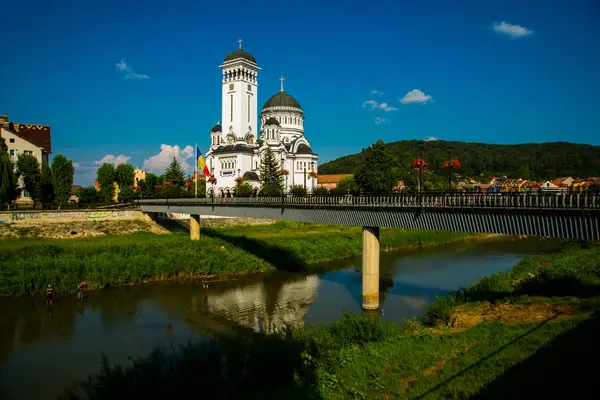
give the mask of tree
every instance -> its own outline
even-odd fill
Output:
[[[47,164],[43,164],[42,169],[40,181],[40,195],[42,203],[50,203],[54,201],[54,192],[52,180],[52,175],[51,168]]]
[[[197,185],[193,178],[189,179],[186,184],[188,186],[184,197],[193,198],[195,197],[202,198],[206,197],[206,179],[202,178],[198,180]]]
[[[234,190],[234,196],[237,197],[251,197],[253,193],[254,189],[252,185],[250,183],[246,182],[242,182],[238,184],[237,184]]]
[[[355,181],[353,176],[349,176],[341,179],[336,188],[332,189],[331,193],[335,195],[343,195],[349,193],[355,195],[360,195],[360,189]]]
[[[18,179],[15,173],[13,164],[8,153],[8,149],[4,140],[1,136],[0,139],[0,203],[10,203],[16,199],[18,193],[17,186]]]
[[[183,189],[185,185],[186,181],[185,172],[177,160],[173,156],[173,159],[165,171],[164,178],[164,182],[170,182],[170,185],[175,186],[181,189]]]
[[[58,155],[53,158],[51,167],[52,173],[52,179],[55,197],[55,201],[60,208],[63,204],[67,203],[71,195],[71,191],[73,183],[74,169],[72,162],[62,155]]]
[[[322,187],[317,187],[313,192],[314,195],[327,195],[329,194],[329,190],[325,187],[321,186]]]
[[[290,192],[293,196],[300,197],[305,197],[307,194],[307,189],[302,185],[294,185],[290,188]]]
[[[23,185],[25,190],[29,193],[29,196],[35,203],[41,200],[41,175],[40,164],[35,156],[27,154],[20,154],[17,159],[16,166],[23,179]]]
[[[141,196],[144,198],[155,198],[157,191],[156,187],[161,184],[161,182],[158,176],[152,173],[147,173],[145,179],[138,182],[138,186],[142,188]]]
[[[275,155],[271,152],[270,148],[268,148],[262,155],[260,167],[260,172],[261,194],[265,196],[280,196],[283,190],[283,178],[279,173],[280,167]]]
[[[110,203],[114,202],[115,186],[114,188],[115,176],[115,169],[113,165],[108,163],[103,163],[97,171],[97,180],[100,186],[100,192],[103,199],[106,203]]]
[[[133,185],[134,181],[135,171],[132,165],[127,163],[123,163],[118,165],[115,169],[114,178],[119,187],[118,200],[120,202],[133,198]]]
[[[83,188],[79,190],[75,193],[79,198],[79,204],[92,204],[101,202],[103,200],[101,194],[93,186],[91,187]]]
[[[386,146],[382,140],[379,140],[364,151],[364,160],[357,169],[354,175],[354,179],[360,189],[366,193],[373,194],[390,193],[396,182],[396,178],[392,169],[396,162],[396,159]]]

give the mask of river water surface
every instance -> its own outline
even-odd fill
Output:
[[[0,299],[0,399],[54,398],[76,379],[82,379],[99,370],[102,352],[112,362],[125,363],[129,357],[147,356],[154,348],[171,346],[234,333],[272,332],[288,324],[300,326],[330,322],[340,318],[343,310],[361,313],[361,282],[360,259],[330,264],[322,273],[298,274],[278,272],[212,282],[206,295],[199,280],[173,281],[130,286],[88,293],[81,304],[72,296],[56,299],[51,307],[41,298]],[[557,251],[560,241],[532,238],[521,239],[504,237],[497,239],[467,242],[402,252],[381,253],[380,302],[384,312],[383,319],[399,321],[422,314],[427,303],[436,297],[470,285],[480,277],[511,268],[525,256]]]

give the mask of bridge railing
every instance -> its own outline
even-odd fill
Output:
[[[266,206],[315,207],[321,208],[338,207],[351,207],[386,208],[390,207],[407,208],[498,208],[521,209],[600,209],[600,195],[596,194],[562,193],[541,194],[527,193],[495,193],[491,194],[483,193],[424,193],[420,195],[412,194],[399,194],[364,196],[347,195],[343,196],[324,196],[312,195],[299,197],[288,195],[276,197],[235,197],[227,198],[223,197],[207,198],[148,199],[135,201],[140,205],[178,205],[209,204],[217,206],[235,205]]]

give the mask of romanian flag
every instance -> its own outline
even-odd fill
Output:
[[[199,148],[197,146],[196,150],[197,156],[197,163],[198,167],[203,173],[206,177],[211,177],[210,172],[206,164],[201,152]]]

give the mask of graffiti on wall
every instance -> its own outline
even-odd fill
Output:
[[[12,212],[10,215],[10,220],[4,221],[4,223],[13,222],[44,220],[85,220],[108,219],[131,218],[139,217],[143,215],[140,211],[126,210],[116,210],[114,211],[85,211],[41,212]]]

